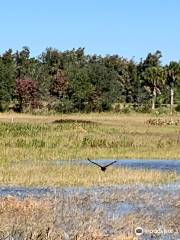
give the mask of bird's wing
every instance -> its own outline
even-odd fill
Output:
[[[103,167],[97,163],[92,161],[89,159],[87,159],[87,160],[96,165],[100,167]]]
[[[109,164],[103,167],[107,167],[115,163],[116,162],[118,161],[114,161]]]

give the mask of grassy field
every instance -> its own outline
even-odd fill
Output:
[[[164,173],[157,171],[135,170],[110,168],[106,175],[99,173],[98,169],[88,166],[57,166],[56,165],[44,163],[59,159],[64,160],[82,159],[115,158],[137,158],[180,159],[180,125],[151,126],[147,123],[149,119],[154,118],[154,116],[141,114],[137,115],[125,115],[109,113],[79,114],[47,116],[39,116],[24,114],[0,114],[0,170],[1,174],[0,179],[0,184],[12,185],[41,186],[87,186],[129,183],[160,183],[178,180],[175,173]],[[179,116],[169,116],[162,119],[179,119]]]
[[[0,186],[36,186],[40,187],[79,186],[83,187],[100,186],[109,186],[121,184],[156,184],[178,181],[180,176],[173,172],[163,172],[156,170],[136,170],[110,167],[105,173],[100,171],[93,165],[89,165],[55,164],[53,160],[62,160],[110,158],[180,159],[180,125],[173,124],[173,121],[180,119],[180,115],[159,117],[165,121],[172,121],[171,125],[167,124],[161,126],[148,124],[149,119],[160,118],[153,115],[133,114],[125,115],[109,113],[81,114],[46,116],[39,116],[24,114],[0,114]],[[104,212],[95,210],[90,204],[97,201],[97,195],[90,193],[66,197],[63,194],[56,198],[46,198],[34,199],[29,197],[24,199],[9,197],[0,197],[0,239],[4,240],[8,237],[15,239],[38,240],[49,239],[96,240],[135,240],[134,233],[135,227],[140,226],[146,229],[156,229],[157,225],[163,226],[167,229],[177,228],[179,220],[179,199],[170,195],[165,196],[164,200],[172,207],[173,211],[164,215],[160,216],[154,206],[161,208],[162,201],[151,192],[145,192],[125,189],[113,194],[100,194],[99,199],[103,204],[141,202],[150,208],[141,209],[118,218],[109,219],[104,216]],[[112,237],[105,234],[106,227],[115,231]]]
[[[81,186],[85,187],[98,186],[108,186],[122,184],[137,184],[141,183],[150,184],[155,184],[173,182],[179,179],[179,175],[173,172],[171,173],[154,170],[134,170],[123,168],[116,168],[110,167],[105,173],[94,167],[89,166],[67,165],[62,166],[62,165],[47,164],[43,163],[39,164],[32,163],[34,164],[20,164],[5,166],[0,166],[0,185],[17,186],[31,186],[46,187],[63,186],[67,187],[71,186]]]
[[[71,159],[87,159],[87,157],[94,159],[103,158],[122,158],[173,159],[180,159],[180,125],[154,126],[146,124],[148,120],[155,117],[148,115],[127,115],[102,113],[100,114],[79,114],[67,115],[45,116],[37,116],[22,114],[0,114],[0,163],[6,162],[26,160],[53,160],[62,159],[66,160]],[[172,117],[163,117],[166,119],[180,119],[180,115]]]

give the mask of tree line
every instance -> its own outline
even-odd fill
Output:
[[[110,110],[115,106],[119,106],[122,104],[129,104],[136,109],[154,109],[168,103],[172,110],[175,107],[180,108],[180,92],[180,62],[172,61],[166,65],[162,65],[160,60],[162,56],[161,52],[149,53],[145,59],[141,59],[137,64],[133,59],[129,60],[118,55],[110,55],[102,56],[85,54],[84,48],[73,49],[64,52],[51,48],[47,48],[39,57],[35,58],[30,56],[30,51],[28,47],[23,47],[21,51],[14,52],[10,49],[0,55],[0,111],[6,111],[11,110],[19,112],[30,111],[38,109],[45,110],[51,110],[59,112],[79,112],[106,111]]]

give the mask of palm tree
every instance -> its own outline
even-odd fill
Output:
[[[167,83],[170,89],[170,102],[171,110],[173,109],[174,103],[174,87],[177,80],[178,79],[180,79],[180,64],[176,62],[172,61],[172,63],[171,61],[168,67],[167,65],[167,71],[166,69],[167,77]]]
[[[152,97],[152,108],[154,111],[155,107],[156,99],[158,94],[161,94],[161,86],[164,82],[164,71],[162,67],[158,66],[152,66],[154,67],[150,67],[146,68],[143,74],[143,77],[145,81],[144,83],[147,90],[148,90]]]

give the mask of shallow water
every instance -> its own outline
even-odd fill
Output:
[[[174,205],[174,202],[179,201],[180,195],[180,182],[174,182],[176,183],[162,184],[157,186],[138,184],[140,185],[122,185],[107,187],[97,187],[87,188],[77,187],[55,188],[14,187],[0,186],[0,197],[12,196],[17,197],[22,199],[27,197],[44,198],[52,198],[50,199],[58,198],[64,201],[64,211],[73,216],[74,222],[78,224],[78,221],[75,216],[88,214],[89,216],[100,215],[99,223],[99,227],[102,232],[110,236],[119,232],[119,230],[115,227],[109,225],[109,222],[119,222],[127,216],[132,214],[150,217],[151,219],[156,219],[161,223],[155,229],[157,231],[159,226],[164,229],[164,220],[176,212],[180,217],[180,209]],[[180,160],[137,160],[139,159],[129,160],[126,159],[122,160],[118,160],[112,167],[126,167],[138,169],[156,169],[164,171],[176,171],[179,175],[180,171]],[[167,240],[180,239],[180,232],[176,233],[173,232],[172,234],[166,233],[158,235],[149,233],[145,233],[138,239],[158,239]],[[72,161],[54,161],[50,163],[59,165],[64,164],[70,164],[91,165],[91,163],[86,160],[74,160]],[[108,160],[97,160],[95,161],[104,166],[114,160],[106,159]],[[73,226],[64,223],[63,227],[65,232],[69,232]],[[57,211],[57,219],[61,218]],[[58,223],[61,228],[63,223]],[[31,164],[31,161],[26,163]],[[96,167],[93,164],[92,167]]]
[[[92,216],[97,215],[101,216],[99,220],[99,226],[104,234],[111,235],[118,233],[119,230],[114,227],[108,225],[108,223],[113,221],[120,222],[123,218],[129,214],[141,214],[148,217],[149,216],[155,219],[162,219],[161,222],[174,211],[179,211],[179,208],[174,207],[173,202],[178,200],[180,196],[180,182],[175,182],[177,183],[165,184],[156,186],[146,185],[124,185],[108,187],[78,188],[80,187],[54,188],[34,188],[30,187],[26,188],[22,187],[0,187],[0,197],[11,196],[22,198],[30,197],[43,198],[60,199],[64,201],[64,211],[67,211],[69,215],[78,216],[79,214],[86,215],[87,213]],[[180,239],[179,232],[176,236],[173,234],[161,234],[159,238],[157,234],[153,239]],[[68,225],[62,225],[66,232],[69,232],[72,226],[67,224]],[[152,239],[150,234],[145,233],[141,239]],[[60,219],[61,210],[57,210],[57,218]],[[72,220],[76,223],[76,217]],[[59,223],[62,228],[61,221],[60,223]]]
[[[36,197],[38,198],[56,196],[61,196],[62,192],[65,195],[73,195],[78,193],[79,194],[85,194],[89,193],[94,194],[99,194],[106,193],[111,194],[117,191],[124,191],[122,192],[128,191],[128,192],[133,190],[135,191],[139,190],[138,191],[142,194],[149,192],[154,194],[154,196],[159,196],[164,194],[165,193],[169,193],[180,196],[180,182],[173,182],[175,183],[163,184],[162,184],[155,186],[149,184],[143,185],[144,184],[134,185],[128,185],[128,184],[106,187],[92,187],[88,188],[80,187],[61,187],[63,188],[57,187],[46,188],[42,187],[22,187],[0,186],[0,197],[11,196],[23,198],[28,197]]]
[[[113,161],[118,161],[111,166],[116,167],[124,167],[136,169],[153,169],[165,171],[175,171],[178,173],[180,173],[180,160],[161,160],[155,159],[153,160],[145,159],[103,159],[100,159],[96,160],[92,160],[95,162],[100,164],[101,165],[105,165],[112,162]],[[55,160],[57,161],[52,161],[52,163],[57,164],[73,164],[88,165],[92,165],[92,163],[91,163],[86,160],[74,160],[70,161],[62,160]]]
[[[99,159],[93,160],[92,158],[92,161],[97,163],[103,166],[104,165],[108,165],[106,164],[113,162],[111,161],[115,161],[117,162],[112,165],[112,167],[122,167],[134,169],[148,169],[164,171],[174,171],[178,173],[180,173],[180,159],[175,160],[171,159],[172,160],[162,159],[163,160],[155,159]],[[91,163],[87,160],[52,160],[50,161],[42,161],[40,162],[45,163],[59,165],[69,165],[67,164],[74,165],[89,165],[94,167],[98,167]],[[12,161],[12,164],[16,165],[17,164],[26,164],[30,165],[35,162],[31,160],[25,160],[27,161],[22,161],[17,163]]]

